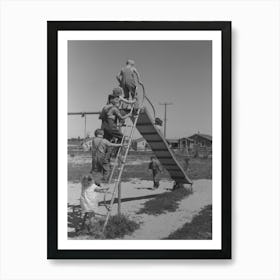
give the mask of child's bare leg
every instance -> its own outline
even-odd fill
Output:
[[[89,215],[89,221],[91,225],[94,221],[95,217],[95,213],[94,212],[90,212]]]
[[[87,211],[84,215],[81,228],[82,230],[85,229],[85,223],[88,216],[88,215]]]
[[[158,188],[159,186],[159,173],[155,172],[154,175],[154,188]]]

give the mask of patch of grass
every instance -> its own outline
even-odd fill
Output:
[[[183,227],[170,234],[166,239],[174,239],[195,240],[193,239],[199,240],[203,240],[212,239],[212,205],[207,205],[200,211],[198,215],[194,217],[192,221],[189,223],[184,224]]]
[[[178,207],[179,203],[179,201],[183,199],[183,198],[191,193],[191,191],[183,187],[182,187],[170,192],[168,192],[157,195],[156,198],[146,201],[143,208],[138,211],[137,214],[142,214],[144,213],[150,215],[157,215],[161,214],[165,212],[175,212]]]
[[[110,217],[108,224],[105,231],[105,238],[108,239],[113,239],[122,237],[125,235],[130,234],[139,228],[139,224],[134,221],[130,220],[129,218],[124,215],[118,216],[114,216]]]
[[[212,179],[212,159],[210,158],[206,159],[200,158],[192,158],[189,163],[189,167],[187,171],[188,176],[193,180],[202,179]]]
[[[152,173],[148,170],[149,160],[152,153],[130,152],[127,159],[127,163],[124,169],[122,179],[124,182],[128,181],[132,178],[137,178],[141,180],[152,180]],[[190,158],[189,163],[188,170],[184,161],[184,157],[176,154],[176,157],[185,171],[192,180],[201,179],[212,179],[212,159],[194,158]],[[91,154],[88,152],[79,152],[81,153],[71,154],[80,160],[79,164],[71,161],[68,162],[68,181],[78,182],[83,174],[90,172],[91,168]],[[165,170],[161,175],[161,179],[170,179],[169,173]],[[130,164],[136,161],[144,161],[141,163],[136,165]],[[84,160],[83,164],[80,163]]]
[[[83,165],[76,165],[68,163],[68,181],[74,182],[76,183],[80,182],[82,177],[84,174],[88,174],[91,170],[91,165],[90,163],[86,163]]]
[[[139,224],[131,220],[126,216],[124,215],[119,215],[121,216],[115,215],[117,216],[112,216],[110,217],[104,233],[102,232],[104,223],[104,219],[92,219],[88,224],[88,230],[84,231],[82,231],[76,235],[77,239],[80,239],[79,234],[81,238],[82,234],[86,237],[83,239],[112,239],[121,238],[126,235],[128,235],[135,231],[135,230],[139,228]]]

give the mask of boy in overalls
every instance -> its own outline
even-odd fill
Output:
[[[102,125],[101,127],[104,131],[104,138],[110,141],[114,138],[118,140],[118,142],[120,142],[123,136],[122,132],[120,130],[117,125],[119,119],[120,120],[124,120],[132,115],[130,113],[123,116],[118,108],[119,103],[119,99],[117,96],[111,95],[109,97],[109,104],[105,105],[103,108],[101,113],[99,117],[102,121]]]
[[[103,138],[105,132],[101,129],[97,129],[95,132],[95,136],[92,141],[92,168],[91,172],[94,173],[98,180],[100,176],[105,182],[108,180],[110,168],[110,164],[109,147],[120,147],[123,145],[109,142],[108,140]]]

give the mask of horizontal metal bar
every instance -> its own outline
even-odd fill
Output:
[[[99,114],[102,112],[68,112],[68,115],[88,115],[95,114]]]

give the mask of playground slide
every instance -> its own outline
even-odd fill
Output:
[[[162,165],[169,173],[172,179],[177,183],[192,184],[192,182],[187,175],[175,157],[172,150],[169,147],[167,142],[161,132],[154,124],[153,119],[150,115],[145,107],[144,107],[140,114],[137,122],[136,127],[140,133],[145,139],[151,148]]]

